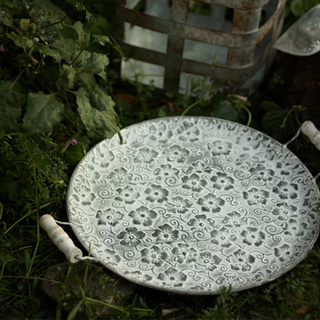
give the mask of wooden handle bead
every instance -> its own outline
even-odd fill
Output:
[[[320,132],[311,121],[306,121],[302,124],[301,129],[301,131],[308,137],[318,150],[320,150]]]
[[[83,254],[79,248],[75,246],[72,240],[68,235],[55,221],[51,215],[47,214],[41,217],[39,221],[40,226],[47,232],[49,237],[58,248],[62,252],[64,253],[68,261],[75,263],[80,260],[76,258],[82,258]]]

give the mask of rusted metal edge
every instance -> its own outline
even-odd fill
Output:
[[[261,8],[271,0],[243,0],[241,1],[237,0],[196,0],[194,1],[206,3],[213,5],[216,5],[226,7],[233,9],[246,10],[250,10],[257,9]]]
[[[212,77],[218,80],[228,80],[232,77],[232,80],[237,82],[245,80],[250,76],[256,73],[260,67],[266,60],[267,55],[271,48],[271,44],[268,44],[264,51],[257,60],[253,63],[249,65],[238,67],[230,67],[224,66],[214,65],[192,60],[186,59],[182,59],[181,73],[182,72],[190,73],[194,74],[208,76]],[[165,66],[165,54],[142,48],[134,46],[124,43],[119,43],[121,49],[125,52],[131,52],[130,58],[136,59],[161,66]]]
[[[284,5],[285,7],[286,0],[279,0],[277,8],[273,14],[270,18],[262,27],[258,29],[257,34],[257,42],[260,42],[272,28],[273,28],[278,17],[283,11]]]
[[[264,34],[259,29],[255,31],[251,32],[233,34],[229,32],[225,32],[184,24],[151,16],[125,7],[117,2],[116,9],[116,14],[120,16],[124,21],[148,29],[162,33],[195,41],[218,45],[227,47],[242,48],[246,48],[257,43],[258,35]],[[268,24],[270,30],[272,26]],[[263,29],[266,30],[267,26]]]

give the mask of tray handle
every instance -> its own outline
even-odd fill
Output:
[[[48,234],[49,237],[58,248],[62,252],[64,253],[66,257],[69,262],[74,263],[79,262],[83,256],[82,252],[79,248],[75,246],[72,240],[64,230],[57,224],[52,216],[48,214],[46,214],[41,217],[39,221],[40,227],[44,229]]]
[[[320,150],[320,132],[311,121],[305,121],[302,125],[301,127],[301,131],[306,135],[318,150]]]

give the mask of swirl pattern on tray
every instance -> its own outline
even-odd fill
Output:
[[[92,254],[101,260],[104,265],[125,278],[146,286],[172,291],[196,294],[208,294],[217,293],[221,287],[231,285],[233,291],[247,289],[274,279],[290,269],[303,259],[314,243],[319,232],[319,214],[317,208],[319,191],[309,172],[293,154],[276,141],[254,130],[231,122],[206,117],[175,117],[147,121],[122,130],[124,144],[120,145],[118,137],[103,141],[92,149],[77,167],[69,184],[67,202],[69,220],[74,226],[75,233],[87,249],[90,243]]]

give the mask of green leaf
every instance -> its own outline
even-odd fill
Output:
[[[103,46],[108,45],[106,44],[113,45],[113,44],[110,40],[106,35],[105,35],[92,35],[92,36],[94,40],[93,42],[96,42]]]
[[[266,113],[262,120],[262,125],[264,129],[268,131],[272,131],[275,127],[280,127],[282,124],[286,115],[286,113],[281,110],[271,110]]]
[[[0,82],[0,99],[1,103],[0,112],[0,128],[5,130],[13,128],[17,124],[17,120],[21,117],[21,108],[25,101],[24,95],[17,90],[17,85],[10,89],[12,82],[8,81],[6,82]]]
[[[13,40],[16,46],[21,47],[26,51],[28,49],[32,48],[35,44],[34,40],[29,38],[28,36],[24,35],[20,35],[16,34],[13,32],[9,33],[11,34],[7,34],[9,38]]]
[[[50,44],[50,48],[51,47],[58,50],[60,53],[62,57],[67,63],[71,63],[72,61],[72,56],[78,48],[78,40],[66,39],[63,37],[59,37],[61,38],[57,39]]]
[[[116,120],[114,112],[108,111],[101,111],[96,109],[91,106],[90,101],[90,95],[84,88],[80,88],[76,93],[75,91],[77,106],[78,104],[78,112],[89,134],[101,138],[110,138],[116,133],[121,132],[116,124]]]
[[[267,111],[272,111],[276,110],[278,111],[282,111],[282,108],[276,104],[270,101],[262,101],[261,105],[264,110]]]
[[[90,102],[92,107],[100,111],[106,111],[111,112],[115,114],[114,108],[115,104],[115,103],[112,99],[107,93],[105,89],[99,85],[94,86],[96,87],[91,88],[90,93]]]
[[[290,9],[295,16],[297,17],[301,17],[304,13],[304,7],[303,0],[293,0],[290,5]]]
[[[67,320],[71,320],[74,319],[79,309],[84,301],[84,299],[80,300],[82,301],[79,301],[77,305],[74,305],[76,306],[72,309],[67,318]]]
[[[73,68],[66,64],[63,64],[60,76],[61,77],[67,80],[67,86],[70,90],[71,89],[74,87],[75,75],[75,70]]]
[[[223,100],[216,105],[211,115],[213,117],[219,118],[232,121],[237,121],[238,119],[238,113],[236,109],[232,104],[232,103],[226,100]]]
[[[84,50],[79,57],[77,63],[76,61],[76,66],[79,67],[86,69],[87,71],[91,71],[94,74],[98,75],[104,79],[105,81],[106,79],[106,74],[105,69],[108,65],[109,64],[109,60],[106,54],[103,54],[94,52],[92,53]],[[79,54],[75,52],[72,58],[75,59],[75,57]]]
[[[90,33],[84,26],[80,21],[76,21],[71,28],[72,28],[77,32],[78,36],[79,39],[81,43],[81,47],[85,47],[89,45],[90,39]]]
[[[30,27],[30,19],[21,19],[20,22],[20,28],[25,31]]]
[[[49,46],[41,43],[36,46],[35,51],[38,51],[43,54],[47,56],[50,56],[56,60],[56,62],[60,62],[62,60],[62,56],[59,50],[50,48]]]
[[[79,143],[75,145],[69,145],[69,146],[65,152],[64,151],[63,156],[66,161],[70,166],[74,166],[75,165],[80,161],[81,161],[83,157],[83,153],[81,145]]]
[[[12,13],[8,6],[4,5],[2,5],[1,8],[0,20],[0,24],[3,24],[10,27],[11,25],[12,27],[13,23]]]
[[[44,94],[42,91],[37,93],[28,93],[28,102],[27,111],[24,117],[23,122],[23,127],[28,133],[32,134],[38,132],[45,132],[49,130],[58,122],[63,118],[64,112],[64,105],[57,101],[54,94]]]
[[[6,176],[8,177],[4,177],[0,178],[0,193],[8,193],[9,197],[10,200],[13,201],[17,200],[18,196],[16,187],[15,187],[13,178]]]

